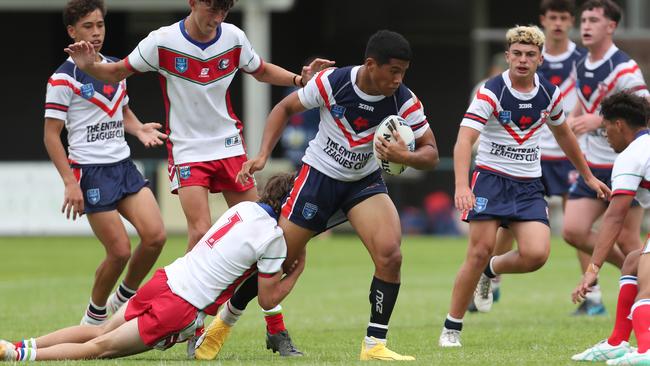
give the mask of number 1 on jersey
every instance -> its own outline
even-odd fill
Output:
[[[228,217],[228,222],[223,225],[218,229],[206,240],[206,244],[211,248],[227,233],[238,223],[243,222],[240,216],[236,211],[232,216]]]

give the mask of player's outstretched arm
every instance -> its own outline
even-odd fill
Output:
[[[318,72],[332,66],[335,62],[330,60],[318,58],[302,68],[301,75],[297,75],[277,65],[270,63],[266,63],[259,73],[252,74],[258,81],[280,86],[303,86]]]
[[[84,213],[84,205],[83,194],[79,185],[71,169],[67,158],[65,149],[61,140],[61,132],[64,127],[65,122],[61,120],[50,118],[46,118],[44,128],[44,142],[47,152],[63,181],[65,187],[64,194],[64,199],[61,212],[65,214],[68,219],[72,216],[73,221]]]
[[[615,195],[612,199],[604,215],[596,240],[589,267],[590,270],[586,271],[578,285],[572,293],[572,301],[577,302],[582,301],[585,297],[589,289],[593,284],[597,278],[598,271],[602,266],[614,245],[617,238],[623,226],[624,220],[634,197],[633,195]]]
[[[282,278],[282,271],[280,271],[271,277],[266,277],[258,276],[258,301],[260,306],[264,309],[271,309],[280,304],[285,297],[289,294],[304,269],[305,262],[304,258],[301,260],[297,260],[292,268],[292,271]]]
[[[241,170],[237,175],[236,180],[244,185],[249,179],[253,177],[253,173],[263,169],[273,149],[279,140],[290,116],[305,111],[304,107],[300,101],[297,92],[293,92],[274,107],[267,118],[259,153],[255,158],[251,159],[244,163]]]
[[[461,126],[458,135],[453,154],[455,182],[455,195],[454,199],[456,208],[461,212],[469,210],[473,208],[475,204],[475,198],[469,183],[469,171],[471,163],[472,147],[480,135],[479,131],[469,127]]]
[[[162,145],[164,141],[168,136],[158,130],[163,127],[161,124],[153,122],[143,124],[128,106],[123,107],[124,128],[126,132],[138,138],[145,147],[154,147]]]
[[[396,129],[393,133],[394,138],[392,141],[388,141],[379,135],[379,143],[375,146],[379,159],[387,160],[396,163],[404,164],[419,170],[433,169],[439,162],[439,155],[435,138],[430,127],[422,136],[415,140],[416,146],[415,151],[411,152],[406,145]]]
[[[113,63],[104,63],[96,62],[97,54],[91,43],[86,41],[81,41],[69,45],[64,51],[74,60],[76,66],[88,74],[96,79],[110,83],[116,83],[124,79],[133,74],[133,72],[127,68],[124,60]]]
[[[587,164],[574,134],[566,123],[555,126],[550,124],[549,126],[558,144],[572,163],[583,177],[588,185],[597,192],[599,198],[606,199],[612,193],[608,186],[596,178],[595,178]]]

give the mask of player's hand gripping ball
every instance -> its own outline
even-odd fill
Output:
[[[391,142],[395,139],[394,132],[397,131],[411,153],[415,150],[415,138],[411,128],[402,117],[395,115],[390,115],[383,120],[378,126],[375,132],[375,136],[373,144],[373,151],[375,159],[380,168],[385,172],[391,175],[399,175],[406,169],[407,165],[392,162],[378,158],[376,147],[379,142],[378,137],[380,136],[389,142]]]

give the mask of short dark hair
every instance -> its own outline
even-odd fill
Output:
[[[401,34],[387,30],[380,30],[371,36],[367,43],[365,54],[365,58],[373,58],[380,65],[387,64],[391,59],[395,59],[407,61],[411,61],[412,54],[409,42]]]
[[[591,10],[595,8],[602,8],[605,17],[617,23],[618,24],[622,17],[622,10],[614,1],[610,0],[589,0],[584,3],[580,9],[580,15],[586,10]]]
[[[540,7],[540,14],[545,15],[549,11],[563,12],[567,12],[573,15],[575,11],[575,0],[542,0]]]
[[[645,98],[626,92],[619,92],[603,100],[600,113],[603,117],[609,121],[613,121],[617,119],[625,120],[630,125],[636,127],[647,127],[648,122],[648,118],[650,115],[650,106]]]
[[[201,2],[207,3],[213,10],[217,10],[228,11],[232,8],[237,0],[198,0]]]
[[[290,192],[296,175],[292,173],[279,173],[272,176],[268,179],[260,196],[258,202],[270,205],[275,212],[279,214],[284,199]]]
[[[64,26],[73,26],[82,18],[92,12],[99,9],[104,17],[106,14],[106,7],[103,0],[70,0],[66,5],[63,11],[63,20]]]

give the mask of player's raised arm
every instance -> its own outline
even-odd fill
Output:
[[[68,46],[64,50],[74,61],[77,66],[83,71],[95,78],[108,83],[116,83],[132,75],[133,71],[129,70],[126,65],[124,60],[113,63],[105,63],[97,62],[97,53],[91,43],[87,41],[79,41]]]
[[[258,81],[280,86],[295,86],[300,87],[305,86],[308,81],[318,72],[334,65],[335,61],[328,60],[326,59],[316,58],[309,65],[303,66],[300,76],[272,63],[265,63],[259,72],[252,74]]]
[[[290,116],[305,111],[305,107],[302,104],[296,92],[293,92],[274,107],[267,118],[266,124],[263,135],[260,151],[256,157],[244,163],[240,171],[237,176],[236,180],[244,185],[252,177],[254,172],[258,171],[263,169],[270,154],[280,138]]]

